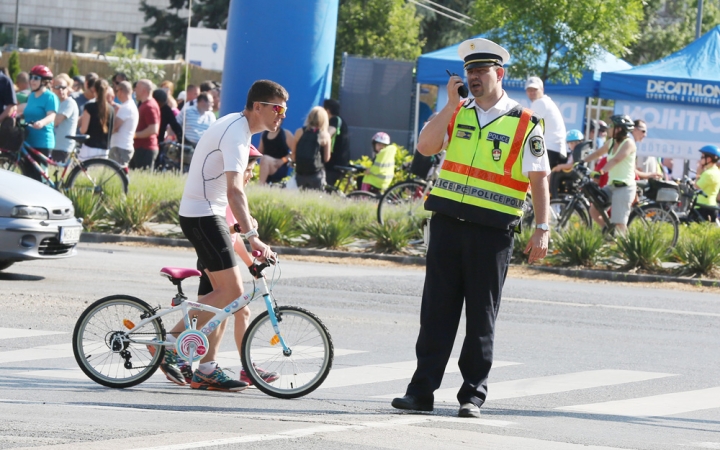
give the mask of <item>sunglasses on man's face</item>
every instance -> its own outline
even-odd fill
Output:
[[[42,77],[35,75],[30,75],[29,78],[29,80],[34,81],[41,81],[42,79]]]
[[[287,111],[287,107],[279,104],[266,102],[257,102],[259,103],[267,105],[272,105],[273,107],[273,111],[278,115],[284,115]]]
[[[68,86],[61,85],[60,85],[53,86],[53,89],[58,90],[63,90],[67,88]]]

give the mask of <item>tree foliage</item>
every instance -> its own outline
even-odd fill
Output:
[[[110,56],[116,56],[118,60],[109,62],[110,67],[116,72],[121,72],[125,73],[130,81],[132,82],[147,78],[157,83],[161,81],[165,73],[158,65],[143,61],[135,49],[129,47],[129,41],[122,33],[117,32],[115,42],[110,52],[106,53]]]
[[[9,76],[15,83],[18,74],[22,71],[20,65],[19,54],[17,51],[13,51],[9,59],[8,64],[8,70]]]
[[[535,75],[545,80],[567,82],[572,78],[580,78],[583,71],[595,61],[603,48],[616,55],[623,56],[628,52],[628,46],[636,40],[643,11],[642,0],[506,0],[499,2],[488,0],[476,0],[472,15],[477,21],[475,28],[476,33],[488,31],[488,37],[502,44],[511,54],[511,77],[520,78]]]
[[[189,0],[169,0],[168,8],[159,8],[150,4],[145,0],[141,0],[140,11],[144,13],[145,21],[150,23],[142,29],[143,33],[154,38],[148,44],[155,52],[158,58],[172,59],[177,55],[184,55],[186,43],[188,21],[187,16],[189,4]],[[221,29],[226,29],[230,0],[193,0],[193,12],[190,23],[192,27],[202,26],[206,28]]]
[[[644,7],[645,17],[640,26],[642,33],[639,38],[630,48],[630,53],[624,58],[630,63],[636,65],[645,64],[657,60],[677,51],[691,43],[695,38],[698,0],[646,0]],[[720,3],[716,1],[703,1],[702,33],[706,33],[712,28],[720,23]]]
[[[423,40],[419,38],[421,18],[417,15],[414,5],[407,3],[403,0],[340,0],[335,52],[334,87],[333,91],[337,92],[343,52],[355,56],[386,58],[413,61],[422,53]]]
[[[424,40],[423,53],[429,52],[455,44],[470,37],[474,33],[471,27],[425,8],[418,8],[417,11],[422,20],[421,25],[420,38]],[[470,15],[475,0],[433,0],[437,3],[459,13],[466,15]]]
[[[80,72],[78,67],[78,63],[76,58],[74,58],[73,57],[71,66],[68,72],[68,77],[73,78],[76,76],[80,75]]]

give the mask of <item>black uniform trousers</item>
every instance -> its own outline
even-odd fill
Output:
[[[457,397],[460,404],[469,402],[481,407],[487,396],[487,382],[493,359],[494,327],[500,304],[501,294],[512,252],[514,235],[512,231],[489,227],[453,218],[440,214],[435,214],[430,223],[430,240],[426,262],[426,275],[421,310],[421,327],[416,346],[417,367],[406,394],[429,400],[433,398],[433,392],[439,388],[453,347],[464,302],[466,309],[466,333],[458,364],[464,380]]]

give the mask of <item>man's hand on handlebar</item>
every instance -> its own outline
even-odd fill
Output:
[[[264,243],[256,236],[251,236],[248,241],[253,251],[253,256],[255,256],[255,251],[259,252],[259,256],[256,256],[259,260],[264,261],[272,257],[273,253],[270,247]]]

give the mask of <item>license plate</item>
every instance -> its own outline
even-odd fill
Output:
[[[62,244],[71,244],[79,242],[80,237],[82,229],[82,227],[60,227],[59,239]]]

